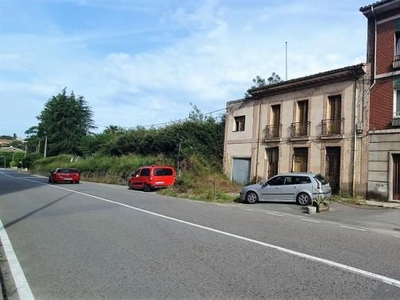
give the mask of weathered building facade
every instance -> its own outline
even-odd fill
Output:
[[[311,171],[321,173],[328,177],[335,193],[340,191],[363,195],[370,199],[378,199],[386,201],[400,200],[400,0],[384,0],[359,8],[367,19],[367,52],[365,66],[357,65],[284,82],[250,91],[252,98],[228,102],[225,142],[225,172],[234,180],[242,183],[260,178],[264,179],[279,172],[302,171]]]
[[[360,8],[360,10],[368,20],[367,30],[367,62],[370,66],[371,85],[370,89],[368,139],[368,169],[367,194],[368,198],[387,200],[400,200],[400,0],[385,0]]]
[[[364,127],[367,123],[363,110],[366,102],[365,96],[368,89],[365,64],[360,64],[287,81],[250,90],[251,98],[228,102],[225,133],[224,156],[224,170],[233,180],[244,184],[251,181],[263,180],[278,173],[296,171],[315,172],[323,174],[329,179],[334,192],[349,192],[365,190],[366,180],[366,159]]]

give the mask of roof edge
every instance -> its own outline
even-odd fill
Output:
[[[318,73],[311,75],[293,79],[292,80],[284,81],[278,83],[250,89],[247,92],[253,96],[279,87],[283,87],[287,86],[289,87],[297,83],[309,81],[309,80],[332,76],[336,74],[344,73],[349,71],[353,73],[355,72],[355,76],[361,76],[366,73],[365,69],[367,64],[361,63],[359,64],[353,65],[337,69],[330,70],[325,72]]]

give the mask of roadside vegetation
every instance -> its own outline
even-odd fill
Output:
[[[238,201],[238,196],[241,186],[230,181],[223,173],[223,149],[225,125],[225,112],[217,117],[202,113],[194,104],[186,119],[168,123],[161,127],[153,127],[147,128],[139,126],[128,129],[110,124],[102,133],[94,133],[97,129],[92,118],[93,114],[89,105],[83,96],[78,96],[64,88],[59,94],[51,97],[45,104],[37,119],[39,123],[31,127],[24,133],[28,136],[22,144],[15,136],[10,138],[10,145],[18,150],[0,152],[5,167],[16,167],[22,160],[22,167],[32,172],[47,176],[52,169],[59,167],[75,167],[81,171],[82,180],[125,185],[130,175],[141,166],[161,164],[174,166],[178,176],[175,186],[158,192],[168,195],[198,200],[227,202]],[[279,75],[273,73],[267,80],[258,76],[252,80],[254,84],[250,89],[281,82]],[[251,94],[245,94],[245,98],[250,98]]]
[[[169,123],[162,127],[153,127],[147,128],[139,126],[135,128],[128,129],[113,125],[109,125],[102,133],[92,133],[95,128],[90,107],[82,96],[76,96],[72,91],[69,95],[64,88],[58,95],[51,97],[38,117],[38,124],[26,130],[27,137],[25,147],[27,151],[17,158],[8,157],[8,161],[13,161],[8,166],[15,166],[18,161],[22,159],[23,165],[30,172],[47,176],[52,169],[59,167],[75,167],[81,171],[82,180],[114,184],[127,185],[127,180],[134,171],[143,165],[170,165],[176,167],[178,178],[174,187],[158,191],[166,195],[205,201],[232,202],[238,200],[238,196],[241,186],[231,182],[223,173],[222,167],[225,120],[225,114],[218,117],[203,114],[196,106],[192,104],[192,110],[186,119]]]
[[[341,193],[338,195],[333,195],[330,200],[330,201],[334,202],[338,202],[344,204],[354,205],[359,206],[364,206],[366,205],[366,201],[365,197],[359,196],[353,196],[347,193]]]
[[[140,156],[136,155],[116,156],[105,156],[97,155],[85,158],[75,158],[71,155],[64,154],[57,156],[38,159],[31,165],[30,172],[47,176],[51,170],[57,167],[73,167],[78,168],[81,172],[82,180],[112,184],[127,185],[127,181],[130,175],[138,168],[145,165],[175,165],[173,161],[163,156]],[[175,185],[169,188],[160,190],[158,192],[165,195],[196,200],[215,202],[231,202],[238,201],[238,196],[241,186],[232,182],[221,172],[208,164],[201,158],[195,155],[182,159],[181,163],[180,174]]]

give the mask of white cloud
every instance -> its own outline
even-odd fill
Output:
[[[204,113],[224,108],[227,101],[241,98],[252,83],[252,79],[257,75],[266,78],[275,72],[285,79],[285,46],[287,41],[288,79],[312,74],[365,61],[366,20],[357,9],[365,4],[354,5],[344,0],[324,3],[316,1],[271,1],[268,6],[258,1],[234,1],[235,7],[228,1],[171,1],[168,6],[163,1],[151,6],[148,2],[116,1],[77,1],[59,1],[52,5],[44,1],[36,1],[34,13],[40,15],[36,22],[47,25],[12,27],[0,29],[0,95],[5,111],[13,111],[20,107],[25,108],[16,115],[0,120],[0,134],[21,134],[30,127],[37,124],[35,117],[43,108],[45,102],[64,88],[84,97],[93,110],[95,123],[100,125],[100,131],[110,124],[125,127],[163,123],[187,117],[191,108],[189,103],[193,103]],[[62,3],[62,7],[74,10],[75,14],[63,16],[63,11],[49,11]],[[8,13],[18,15],[18,10],[12,12],[10,7]],[[23,17],[20,24],[29,24]]]

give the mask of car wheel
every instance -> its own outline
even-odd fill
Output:
[[[144,184],[144,186],[143,190],[146,192],[150,192],[151,190],[151,186],[148,184]]]
[[[80,182],[81,181],[76,181],[76,184],[79,184]]]
[[[247,203],[252,204],[256,203],[257,201],[258,203],[258,196],[255,192],[251,191],[247,193],[245,198]]]
[[[301,192],[303,193],[299,193],[297,197],[297,203],[300,205],[305,206],[311,204],[311,198],[307,193]]]
[[[48,183],[52,183],[52,181],[49,177],[48,182]]]

